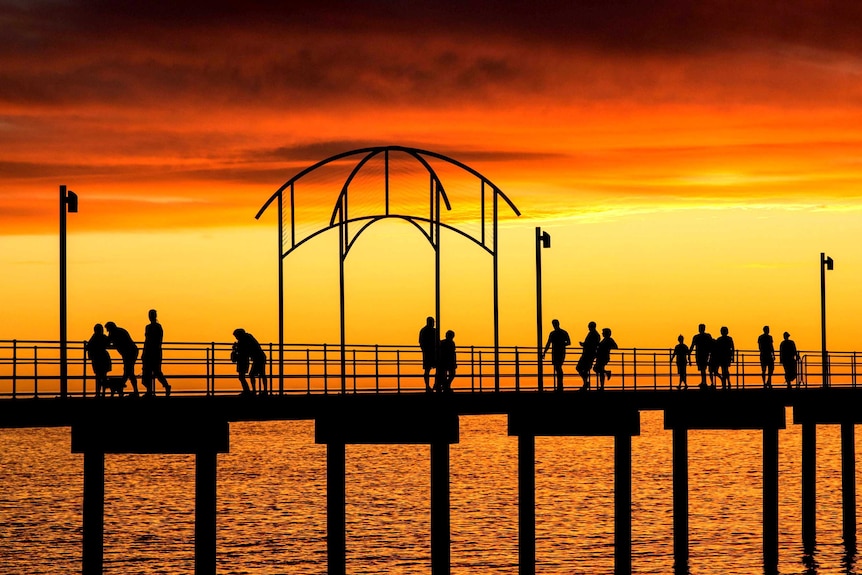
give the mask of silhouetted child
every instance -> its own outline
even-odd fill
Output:
[[[670,357],[671,363],[676,359],[677,370],[680,380],[678,386],[679,389],[687,389],[687,364],[691,366],[691,361],[689,352],[689,348],[684,342],[684,335],[678,335],[678,343],[675,347]]]
[[[608,370],[606,368],[610,360],[610,354],[613,349],[618,349],[618,346],[611,336],[611,329],[607,328],[603,328],[602,333],[602,338],[597,347],[596,357],[594,370],[599,378],[597,389],[603,390],[606,377],[609,381],[612,372]]]

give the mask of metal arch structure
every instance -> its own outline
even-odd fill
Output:
[[[325,232],[338,228],[339,238],[341,380],[342,393],[346,391],[345,274],[344,263],[348,254],[361,234],[373,224],[384,219],[401,219],[415,226],[427,238],[435,253],[435,317],[438,334],[440,329],[440,229],[452,231],[471,241],[493,257],[493,300],[495,389],[499,390],[499,339],[498,220],[500,199],[519,217],[520,212],[513,202],[490,180],[477,171],[457,160],[435,152],[404,146],[380,146],[356,149],[331,156],[302,170],[286,182],[264,203],[255,216],[258,220],[273,202],[277,203],[279,234],[278,248],[279,366],[279,394],[284,392],[284,279],[283,260],[302,245]],[[355,157],[359,159],[342,184],[327,224],[304,236],[297,238],[297,223],[295,219],[296,184],[310,174],[324,167]],[[438,160],[459,168],[480,182],[481,231],[478,238],[441,220],[441,209],[451,210],[452,206],[441,179],[429,160]],[[405,154],[417,161],[428,174],[429,211],[427,216],[393,213],[391,209],[390,184],[390,156],[393,152]],[[383,214],[351,216],[349,200],[350,185],[370,160],[382,157],[384,164],[384,199]],[[490,240],[486,232],[486,207],[490,195],[491,229]],[[290,220],[285,224],[285,202],[289,206]],[[353,224],[360,227],[351,237],[348,228]]]

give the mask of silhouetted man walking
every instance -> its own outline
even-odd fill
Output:
[[[691,345],[689,349],[689,363],[691,354],[694,353],[695,357],[696,366],[701,375],[701,379],[700,388],[705,390],[708,386],[706,380],[706,371],[709,365],[710,356],[712,349],[713,339],[711,335],[705,331],[705,324],[698,324],[698,334],[693,336]]]
[[[555,377],[556,391],[561,392],[564,390],[563,377],[564,376],[562,367],[565,359],[567,346],[571,345],[569,334],[560,327],[559,320],[553,318],[552,323],[553,329],[550,333],[542,354],[543,359],[550,347],[552,354],[552,361]]]
[[[789,332],[783,332],[783,340],[780,344],[779,349],[779,359],[784,370],[784,375],[786,383],[788,389],[792,388],[792,382],[797,379],[799,355],[795,342],[791,340]],[[796,386],[799,387],[799,381]]]
[[[770,330],[769,326],[763,326],[763,333],[759,336],[757,341],[759,350],[763,384],[765,388],[772,388],[772,375],[774,370],[775,354],[773,339],[769,332]]]
[[[145,338],[142,356],[142,365],[143,371],[142,378],[143,384],[146,389],[146,396],[155,396],[155,380],[159,381],[164,388],[166,396],[170,396],[171,387],[161,370],[163,355],[162,349],[163,337],[163,329],[157,320],[157,312],[154,308],[148,311],[149,322],[145,329]]]
[[[579,342],[583,350],[581,357],[577,364],[576,369],[583,379],[583,383],[581,390],[589,389],[590,385],[589,381],[591,368],[596,357],[597,349],[601,338],[599,333],[596,329],[596,322],[589,322],[588,327],[588,333],[583,342]]]
[[[131,381],[133,389],[133,396],[138,398],[139,394],[135,372],[135,367],[139,351],[137,346],[134,342],[126,329],[118,327],[114,322],[106,322],[105,327],[108,333],[109,342],[109,346],[117,350],[121,356],[123,363],[123,371],[122,380],[120,386],[122,387],[127,380]]]
[[[735,351],[733,339],[728,335],[729,331],[727,327],[721,327],[721,336],[716,339],[713,345],[713,351],[717,356],[717,363],[721,370],[720,377],[722,389],[730,389],[730,381],[729,366],[734,360]]]

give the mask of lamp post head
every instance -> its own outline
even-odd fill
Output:
[[[78,213],[78,197],[73,191],[69,190],[65,196],[64,201],[67,207],[67,211],[70,213]]]
[[[834,262],[832,258],[827,256],[822,262],[826,267],[827,270],[833,270],[834,268]]]
[[[551,237],[549,233],[545,231],[543,231],[540,236],[540,241],[543,248],[550,248],[551,246]]]

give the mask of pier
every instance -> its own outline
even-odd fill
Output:
[[[503,348],[498,355],[474,348],[463,365],[452,393],[425,393],[417,363],[418,351],[410,347],[392,349],[373,346],[331,351],[300,346],[284,350],[290,369],[279,379],[277,364],[270,359],[268,385],[263,396],[241,396],[223,344],[166,344],[166,368],[176,389],[170,398],[95,398],[85,362],[71,362],[66,371],[67,395],[61,395],[55,343],[0,342],[0,428],[69,427],[72,451],[84,455],[83,575],[103,573],[104,455],[113,453],[194,454],[196,462],[195,517],[195,574],[212,575],[216,570],[216,526],[232,518],[216,516],[217,454],[230,451],[230,423],[243,421],[314,420],[315,442],[326,446],[327,484],[327,548],[328,574],[346,574],[345,481],[345,448],[352,444],[421,444],[430,445],[431,572],[437,575],[450,571],[450,518],[449,447],[459,442],[459,417],[471,415],[506,415],[509,435],[518,438],[519,575],[535,574],[535,437],[560,436],[605,436],[614,438],[614,564],[617,575],[631,573],[632,437],[640,434],[640,413],[660,410],[673,441],[673,542],[675,565],[686,573],[689,554],[688,523],[688,431],[693,430],[759,429],[763,436],[763,552],[765,572],[778,571],[778,432],[789,424],[802,426],[802,530],[804,547],[812,549],[816,541],[816,425],[841,426],[844,544],[856,546],[855,425],[862,420],[862,386],[857,388],[855,354],[831,354],[832,376],[828,388],[816,379],[821,366],[803,354],[800,373],[803,384],[788,390],[776,373],[772,389],[764,389],[759,372],[745,362],[757,356],[741,351],[733,372],[735,385],[730,390],[677,390],[666,350],[619,350],[610,366],[615,375],[603,391],[579,391],[580,379],[569,375],[565,392],[538,388],[537,363],[528,361],[529,349]],[[134,433],[154,418],[161,423],[145,436]],[[792,409],[792,422],[785,421],[786,408]],[[83,351],[72,345],[71,359]]]

